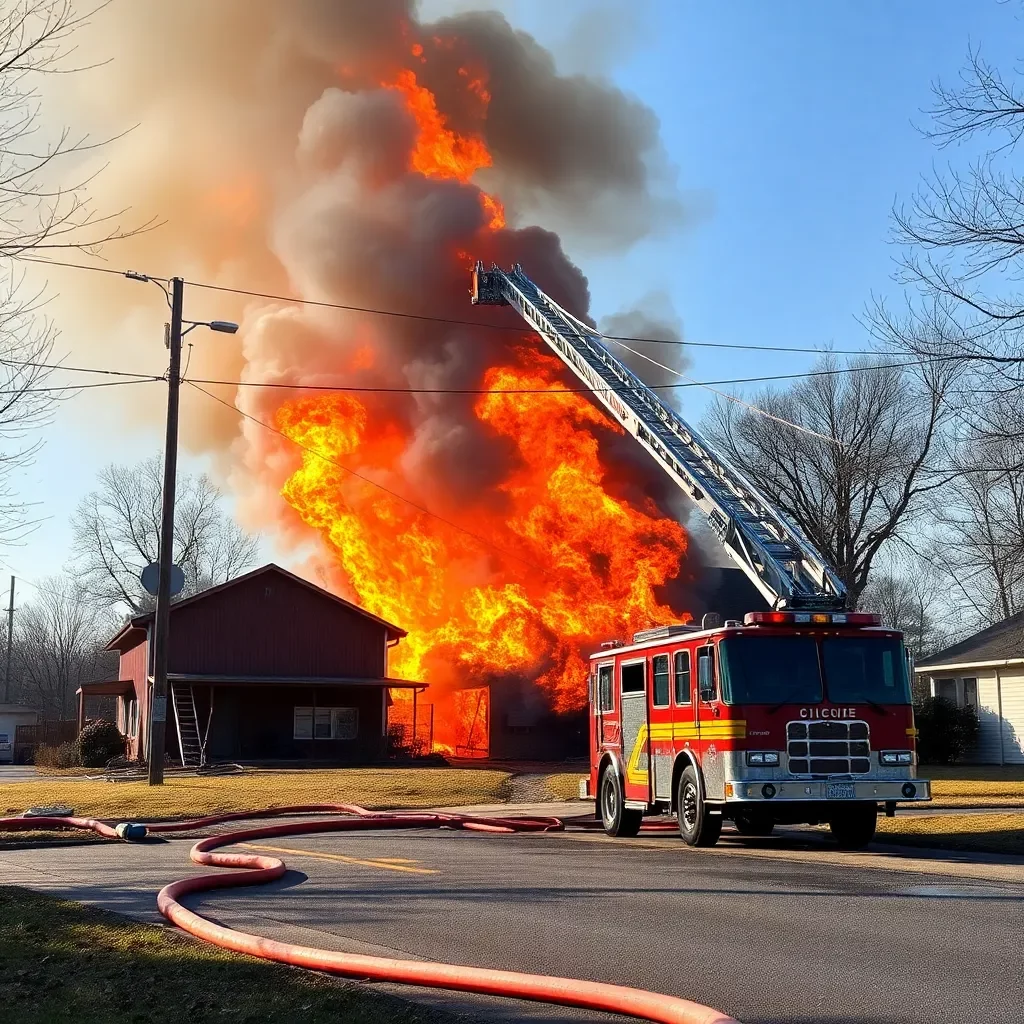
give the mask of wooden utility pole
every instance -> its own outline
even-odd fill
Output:
[[[168,399],[166,423],[158,579],[153,642],[153,681],[150,699],[150,713],[148,779],[150,786],[163,784],[167,709],[167,678],[171,574],[173,563],[174,519],[180,383],[180,366],[182,342],[183,278],[176,277],[171,280],[171,323],[168,338],[170,354],[168,377]]]
[[[15,578],[12,574],[10,585],[10,595],[8,613],[7,630],[6,663],[4,683],[4,703],[10,703],[10,684],[12,649],[14,602]]]

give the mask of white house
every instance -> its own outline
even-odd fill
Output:
[[[21,705],[7,704],[0,703],[0,764],[13,762],[14,756],[14,745],[18,725],[36,725],[38,720],[38,713],[33,709]]]
[[[991,764],[1024,764],[1024,613],[1019,613],[920,661],[915,666],[915,673],[928,681],[930,694],[945,697],[962,706],[970,704],[977,708],[980,727],[978,743],[968,759],[976,763]]]

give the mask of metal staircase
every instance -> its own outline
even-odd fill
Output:
[[[774,608],[841,610],[847,607],[847,595],[845,586],[794,522],[774,507],[763,494],[620,361],[610,354],[599,332],[566,311],[540,290],[516,264],[510,272],[478,262],[473,273],[473,304],[512,305],[613,416],[616,421],[642,445],[683,492],[699,507],[729,554]]]

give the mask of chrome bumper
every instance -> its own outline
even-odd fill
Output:
[[[921,779],[902,780],[834,780],[738,781],[727,783],[725,789],[727,802],[748,802],[753,801],[766,803],[819,801],[838,803],[851,800],[885,802],[921,802],[931,800],[930,781]],[[853,787],[854,795],[842,797],[827,796],[827,787],[833,784]],[[904,795],[903,786],[914,786],[914,793],[910,796]],[[774,788],[774,795],[767,797],[763,791],[766,785]]]

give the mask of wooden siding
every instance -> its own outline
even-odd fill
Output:
[[[139,722],[136,737],[128,738],[127,753],[129,757],[138,758],[142,756],[144,749],[144,736],[148,730],[149,716],[149,705],[148,668],[149,646],[148,640],[143,642],[120,656],[119,679],[133,679],[138,705]],[[123,702],[119,700],[119,713],[123,712]]]
[[[246,676],[341,677],[380,678],[386,674],[385,628],[282,575],[267,573],[242,582],[171,613],[170,673]]]

